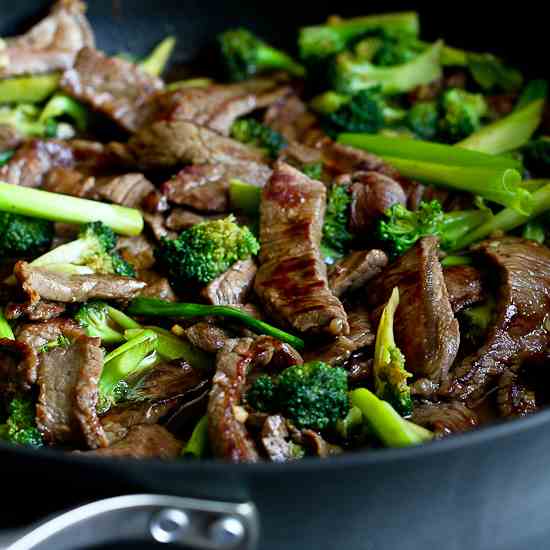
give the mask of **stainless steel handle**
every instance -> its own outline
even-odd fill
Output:
[[[253,503],[234,503],[150,494],[141,494],[116,497],[90,503],[61,514],[20,533],[16,540],[2,546],[7,550],[75,550],[93,545],[112,545],[124,541],[132,541],[165,543],[197,550],[253,550],[257,544],[259,533],[259,524],[257,511]]]

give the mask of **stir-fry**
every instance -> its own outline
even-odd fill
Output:
[[[493,54],[464,51],[442,41],[423,41],[418,13],[408,12],[339,19],[299,29],[296,53],[285,53],[244,28],[230,29],[215,38],[219,70],[174,83],[162,79],[178,37],[167,37],[143,60],[124,52],[102,53],[79,0],[62,0],[26,34],[0,40],[0,438],[8,443],[114,457],[197,459],[218,458],[235,462],[292,461],[308,457],[420,444],[476,428],[487,422],[532,414],[546,405],[550,340],[550,249],[545,246],[550,221],[550,115],[546,109],[547,81],[530,79]]]

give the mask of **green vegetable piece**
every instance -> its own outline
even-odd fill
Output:
[[[176,38],[173,36],[169,36],[157,45],[148,57],[141,62],[139,66],[143,71],[153,76],[160,76],[164,71],[176,44]]]
[[[83,328],[89,337],[97,337],[101,338],[103,344],[111,344],[120,343],[125,341],[124,335],[111,325],[114,324],[110,314],[111,307],[104,302],[98,301],[92,301],[81,305],[74,317],[78,324]]]
[[[50,247],[54,234],[53,224],[48,221],[6,212],[0,212],[0,258],[9,258],[34,257]]]
[[[409,129],[417,136],[422,139],[428,140],[432,140],[437,136],[439,128],[439,109],[437,103],[432,101],[427,101],[423,102],[418,102],[407,112],[406,123]]]
[[[0,167],[1,167],[8,163],[15,153],[15,151],[13,150],[6,150],[0,152]]]
[[[229,187],[229,194],[231,209],[240,211],[252,217],[258,216],[261,199],[262,188],[258,186],[247,183],[237,179],[231,179]]]
[[[4,314],[3,308],[0,308],[0,339],[7,339],[14,340],[15,338],[13,331]]]
[[[261,412],[269,412],[275,409],[275,387],[273,381],[269,375],[262,375],[257,378],[246,394],[246,399],[249,405],[254,409]]]
[[[46,124],[50,121],[54,121],[59,118],[65,116],[71,119],[78,130],[82,132],[86,131],[88,126],[89,112],[85,106],[76,100],[64,94],[55,94],[47,103],[39,117],[39,123]]]
[[[273,159],[277,158],[280,152],[287,144],[282,135],[269,127],[262,124],[252,118],[243,118],[235,121],[231,127],[230,132],[231,137],[238,141],[261,149],[265,151],[267,155]]]
[[[352,199],[348,190],[344,185],[333,184],[328,192],[327,203],[323,228],[323,245],[341,255],[345,252],[353,237],[347,228],[349,215],[349,209]]]
[[[519,110],[538,100],[545,100],[548,95],[549,86],[547,80],[532,80],[527,83],[518,100],[515,106],[515,110]]]
[[[17,77],[0,80],[0,104],[15,103],[41,103],[54,93],[58,89],[61,76],[60,72],[55,74],[38,75]]]
[[[527,143],[522,150],[523,158],[525,167],[531,172],[544,177],[550,177],[550,136],[542,136]]]
[[[444,92],[441,101],[442,116],[439,125],[440,134],[444,140],[453,143],[463,139],[470,135],[481,127],[481,118],[486,115],[488,109],[484,97],[480,94],[473,94],[464,90],[453,88]]]
[[[182,450],[182,456],[189,456],[198,459],[204,458],[209,449],[208,428],[208,418],[205,414],[198,422],[195,427],[189,440]]]
[[[532,240],[540,244],[544,244],[546,237],[546,232],[545,225],[540,219],[536,219],[526,223],[523,229],[522,236],[525,239]]]
[[[40,120],[40,111],[36,106],[29,104],[22,104],[12,107],[0,107],[0,125],[10,126],[16,130],[18,134],[24,137],[56,137],[57,133],[57,126],[54,120],[44,122]]]
[[[8,416],[6,422],[0,428],[0,438],[5,440],[14,444],[31,446],[37,448],[43,446],[42,438],[36,426],[35,417],[36,413],[35,409],[35,405],[31,397],[26,395],[21,395],[13,398],[10,402],[8,408]]]
[[[320,180],[322,176],[323,172],[323,162],[318,162],[316,163],[311,163],[303,165],[301,168],[302,173],[311,179]]]

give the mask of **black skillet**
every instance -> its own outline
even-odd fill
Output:
[[[550,547],[550,410],[527,419],[499,425],[418,448],[352,454],[328,460],[307,460],[294,464],[229,465],[216,462],[174,463],[99,460],[53,451],[35,451],[0,445],[0,470],[3,474],[0,525],[6,529],[0,537],[0,548],[20,549],[137,548],[137,543],[174,542],[185,548],[287,550],[536,550]],[[300,24],[318,22],[334,11],[346,15],[402,9],[420,10],[427,38],[445,37],[452,44],[495,51],[522,65],[527,70],[548,77],[546,46],[549,31],[539,3],[524,2],[508,9],[504,3],[480,13],[483,2],[374,2],[265,2],[260,4],[251,0],[90,0],[89,13],[99,47],[109,52],[129,51],[141,55],[165,35],[175,33],[179,40],[175,65],[195,59],[218,31],[239,24],[249,26],[277,44],[291,46],[295,41],[295,30]],[[0,0],[0,36],[12,34],[28,25],[50,3],[39,0]],[[194,71],[210,74],[209,58],[200,56]],[[36,520],[57,514],[57,518],[36,529]],[[74,511],[59,517],[60,511],[77,507]]]

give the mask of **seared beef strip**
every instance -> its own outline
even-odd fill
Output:
[[[91,47],[84,47],[79,52],[72,69],[65,72],[61,81],[60,85],[64,92],[89,105],[96,110],[108,116],[129,132],[135,132],[141,125],[148,115],[146,104],[156,91],[162,89],[162,80],[147,74],[134,64],[119,58],[110,58]]]
[[[99,274],[87,275],[78,275],[58,273],[42,268],[32,266],[25,262],[18,262],[15,267],[14,274],[26,295],[30,304],[35,304],[43,299],[67,303],[84,302],[93,299],[116,300],[129,300],[135,297],[139,291],[146,287],[146,283],[133,278]]]
[[[285,163],[279,162],[276,166],[273,175],[263,190],[260,211],[260,265],[255,282],[255,290],[262,303],[270,315],[304,333],[324,333],[334,336],[349,333],[346,314],[340,301],[330,292],[325,265],[320,252],[321,234],[326,202],[326,190],[322,183],[311,179]]]
[[[521,380],[519,375],[513,368],[504,372],[499,379],[497,397],[499,412],[502,417],[520,417],[535,413],[538,409],[536,398],[536,392],[532,389],[528,388]]]
[[[242,165],[242,163],[262,163],[267,160],[263,152],[259,149],[251,147],[219,134],[214,131],[187,121],[176,121],[172,122],[160,121],[141,129],[131,138],[129,145],[139,164],[146,168],[154,168],[169,167],[183,163],[198,164],[219,164]]]
[[[230,164],[207,164],[187,166],[162,185],[162,191],[169,202],[180,205],[190,207],[202,212],[226,212],[230,209],[228,192],[230,180],[236,178],[254,185],[263,186],[271,175],[271,170],[267,165],[254,162],[234,162]]]
[[[94,177],[90,176],[83,172],[72,168],[57,166],[54,167],[44,176],[42,188],[47,191],[65,194],[83,198],[96,198],[96,181]]]
[[[99,198],[117,204],[133,208],[140,208],[143,201],[155,188],[151,182],[141,173],[130,173],[110,178],[102,178],[97,181],[97,191]]]
[[[48,16],[34,26],[23,35],[6,39],[7,47],[6,51],[8,62],[6,67],[0,67],[0,77],[28,74],[46,73],[66,69],[72,66],[76,55],[81,48],[85,46],[94,47],[94,38],[92,30],[84,14],[85,4],[78,0],[58,0]]]
[[[455,314],[463,309],[482,301],[486,298],[486,289],[484,288],[482,276],[479,270],[472,266],[455,266],[444,269],[443,272],[451,306]]]
[[[125,437],[108,448],[87,452],[92,455],[117,458],[131,458],[142,459],[149,458],[174,459],[178,457],[182,448],[182,442],[178,440],[168,431],[164,427],[157,425],[137,425],[131,427]]]
[[[388,256],[381,250],[374,249],[370,250],[354,251],[331,267],[328,274],[329,285],[332,292],[335,296],[339,297],[348,292],[352,292],[362,287],[370,280],[381,272],[388,264]]]
[[[213,280],[205,287],[201,293],[203,297],[211,304],[216,305],[232,305],[243,304],[248,294],[252,288],[257,269],[256,265],[252,259],[238,261],[224,273]]]
[[[165,217],[161,213],[151,214],[147,213],[143,213],[143,217],[146,224],[155,238],[160,241],[161,238],[165,237],[171,239],[175,239],[178,234],[174,231],[169,230],[165,225]]]
[[[476,428],[478,424],[478,419],[474,411],[465,406],[462,402],[457,401],[434,403],[426,401],[414,404],[413,413],[411,420],[415,423],[425,427],[433,431],[438,438],[442,437],[455,433],[465,432]]]
[[[216,373],[213,379],[213,385],[208,402],[209,433],[212,450],[217,457],[224,458],[233,462],[256,462],[259,458],[258,451],[245,426],[247,413],[241,406],[246,386],[248,373],[254,368],[272,363],[280,368],[302,362],[299,354],[291,346],[269,337],[260,337],[255,340],[248,338],[228,340],[223,349],[218,353],[216,363]]]
[[[176,301],[176,296],[172,288],[168,279],[151,270],[143,270],[138,273],[138,279],[141,281],[147,283],[145,287],[139,291],[138,296],[145,297],[156,298],[172,302]]]
[[[25,140],[24,136],[19,132],[17,128],[7,124],[0,124],[0,152],[4,152],[14,150]],[[1,49],[0,51],[0,57],[1,55]]]
[[[35,352],[24,342],[5,338],[0,339],[0,391],[4,395],[15,393],[18,389],[29,390],[36,377],[37,357]]]
[[[394,323],[397,344],[405,356],[407,363],[407,370],[421,377],[426,377],[435,382],[445,381],[449,370],[457,354],[460,339],[458,323],[453,314],[438,256],[438,242],[436,237],[425,237],[380,274],[367,288],[367,298],[371,306],[381,306],[386,303],[394,287],[399,286],[400,302]]]
[[[123,259],[128,262],[138,271],[152,268],[155,262],[153,246],[151,242],[142,234],[141,235],[130,237],[119,237],[117,243],[116,249]]]
[[[308,454],[321,458],[325,458],[343,453],[343,450],[340,446],[336,445],[330,444],[316,431],[309,429],[305,429],[296,433],[296,430],[294,430],[293,440],[303,446],[308,452]]]
[[[186,336],[191,343],[198,348],[209,353],[216,353],[224,347],[226,343],[231,337],[228,332],[228,331],[209,322],[201,321],[190,326],[185,332]]]
[[[275,462],[285,462],[301,458],[297,452],[299,449],[294,443],[290,441],[290,434],[283,416],[279,415],[273,415],[267,417],[264,422],[261,432],[261,443],[270,461]]]
[[[40,391],[37,407],[37,425],[44,439],[51,444],[68,442],[79,443],[83,440],[89,448],[106,447],[108,443],[96,413],[98,394],[97,386],[103,366],[103,352],[100,338],[92,338],[82,335],[80,329],[62,334],[71,341],[68,346],[61,345],[41,353],[37,381]]]
[[[65,312],[66,308],[65,304],[47,301],[28,302],[14,303],[10,303],[6,306],[5,313],[6,318],[12,320],[24,317],[32,321],[46,321],[57,318]],[[24,296],[21,300],[25,300]]]
[[[501,374],[513,364],[518,357],[525,357],[543,352],[550,343],[550,333],[547,327],[547,319],[550,308],[550,249],[532,241],[514,237],[504,237],[500,239],[488,240],[476,246],[475,250],[490,262],[499,274],[500,282],[498,293],[495,320],[489,331],[484,344],[476,353],[466,358],[454,368],[449,385],[443,388],[443,392],[457,398],[473,400],[482,396],[495,377]]]
[[[174,208],[170,213],[165,220],[165,224],[168,229],[179,232],[192,226],[203,222],[218,219],[225,217],[225,214],[200,215],[190,210],[182,208]]]

